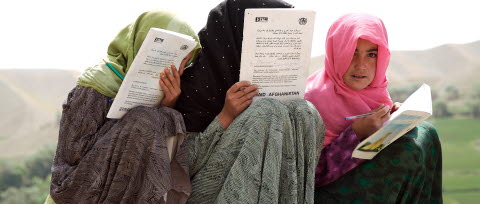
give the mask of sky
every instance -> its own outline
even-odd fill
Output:
[[[101,61],[106,55],[108,45],[121,29],[136,19],[144,11],[160,8],[170,10],[179,14],[198,32],[205,24],[209,11],[222,1],[220,0],[132,0],[128,1],[118,0],[84,0],[80,1],[50,0],[17,0],[0,2],[0,69],[74,69],[80,71]],[[441,0],[371,0],[367,1],[349,0],[289,0],[297,9],[310,9],[316,11],[314,38],[312,45],[312,56],[317,56],[324,53],[324,43],[327,31],[331,24],[342,15],[353,12],[367,13],[380,17],[385,23],[389,37],[390,50],[423,50],[446,44],[459,44],[468,43],[480,40],[480,13],[474,1],[466,0],[445,1]]]

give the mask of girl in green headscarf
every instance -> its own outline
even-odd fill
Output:
[[[200,43],[182,62],[178,72],[172,68],[172,73],[166,69],[161,75],[160,85],[165,92],[165,97],[159,107],[137,107],[132,109],[120,120],[107,119],[106,116],[122,82],[120,78],[102,62],[85,70],[78,80],[77,85],[69,94],[67,100],[64,102],[57,149],[52,168],[52,176],[50,195],[56,203],[157,203],[173,201],[184,203],[191,191],[186,154],[183,142],[185,133],[185,125],[180,113],[166,106],[172,106],[179,94],[180,86],[179,78],[185,68],[197,55],[200,49]],[[108,47],[107,60],[123,76],[127,73],[150,28],[155,27],[173,31],[191,36],[198,42],[198,37],[189,25],[182,21],[173,13],[161,9],[141,14],[136,21],[120,31]],[[173,156],[169,157],[166,142],[169,136],[177,136],[178,142],[174,148]]]
[[[199,41],[198,37],[191,27],[179,18],[173,13],[163,10],[158,10],[154,11],[146,12],[139,16],[137,20],[120,31],[120,32],[110,44],[107,53],[107,58],[110,64],[123,76],[125,76],[131,65],[150,28],[155,27],[173,31],[191,36],[198,42]],[[79,78],[76,85],[93,88],[103,95],[113,98],[115,97],[122,82],[122,80],[111,70],[107,67],[105,63],[101,63],[86,69]],[[199,42],[191,55],[187,56],[186,58],[190,57],[187,64],[190,64],[197,56],[201,47]],[[180,67],[179,72],[183,74],[183,67]],[[187,65],[183,61],[182,65]]]

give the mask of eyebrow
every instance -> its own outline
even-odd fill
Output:
[[[374,52],[374,51],[378,52],[378,48],[373,48],[375,49],[370,49],[365,52]],[[359,52],[359,50],[357,49],[355,49],[355,52]]]

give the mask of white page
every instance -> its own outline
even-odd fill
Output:
[[[400,137],[402,136],[432,115],[432,107],[431,92],[430,88],[427,84],[423,84],[420,88],[407,98],[400,108],[392,114],[390,118],[384,126],[363,141],[357,146],[352,154],[352,157],[364,159],[371,159],[390,144]]]
[[[283,101],[298,98],[303,99],[305,90],[306,82],[311,55],[311,50],[313,33],[313,29],[315,22],[315,12],[310,10],[284,9],[247,9],[245,12],[243,37],[240,76],[240,81],[248,81],[259,86],[259,93],[254,100],[264,97],[272,97]]]
[[[142,105],[145,106],[153,106],[159,104],[164,95],[159,85],[159,75],[165,68],[169,68],[174,64],[178,71],[181,62],[187,54],[191,52],[197,43],[192,37],[170,31],[157,28],[151,28],[136,56],[116,96],[107,116],[107,118],[113,118],[117,119],[123,117],[131,108]]]
[[[429,113],[431,116],[432,112],[431,93],[430,86],[426,84],[422,84],[421,87],[408,97],[398,110],[392,114],[390,120],[394,119],[396,116],[404,111],[409,110],[420,111]],[[431,100],[426,100],[426,99],[430,99]]]

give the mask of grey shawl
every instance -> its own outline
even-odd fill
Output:
[[[90,88],[77,86],[69,93],[68,98],[64,103],[57,148],[52,169],[52,178],[50,194],[56,203],[165,203],[164,195],[167,194],[167,203],[184,203],[191,191],[191,186],[188,178],[187,155],[185,145],[178,144],[176,153],[171,163],[167,151],[165,138],[174,135],[185,136],[185,127],[181,114],[172,109],[164,107],[138,107],[131,110],[121,120],[112,120],[105,118],[111,103],[107,97]]]
[[[323,142],[324,126],[318,112],[312,104],[304,100],[296,100],[285,104],[273,99],[263,99],[254,103],[246,110],[225,130],[216,118],[203,133],[190,134],[187,138],[187,145],[190,156],[190,172],[193,191],[187,203],[314,203],[314,183],[315,169]]]

